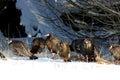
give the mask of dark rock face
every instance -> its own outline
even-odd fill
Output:
[[[13,38],[14,36],[14,38],[19,37],[26,37],[27,35],[25,32],[25,27],[21,25],[20,26],[20,21],[21,11],[17,9],[16,8],[16,0],[3,0],[2,3],[4,5],[0,5],[1,6],[0,9],[0,29],[4,36],[7,37]]]

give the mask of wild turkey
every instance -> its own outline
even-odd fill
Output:
[[[39,52],[43,52],[42,51],[45,47],[45,40],[42,38],[35,38],[32,42],[32,46],[31,53],[35,54],[35,53]]]
[[[12,40],[9,44],[9,49],[13,51],[13,53],[17,56],[26,56],[30,58],[31,59],[37,59],[39,57],[34,56],[30,51],[27,45],[21,41],[17,40]]]
[[[80,57],[84,59],[83,60],[85,59],[85,61],[90,62],[95,61],[94,47],[94,44],[92,40],[90,39],[75,39],[77,40],[73,40],[70,46],[70,50],[73,51],[74,51],[78,54],[79,54]]]

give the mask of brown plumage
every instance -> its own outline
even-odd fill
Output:
[[[9,49],[13,51],[13,53],[17,56],[26,56],[31,58],[29,59],[37,59],[37,57],[32,54],[29,49],[27,45],[21,41],[17,40],[12,40],[9,44]]]
[[[58,47],[59,52],[58,53],[60,57],[64,59],[65,62],[70,61],[70,55],[69,57],[70,51],[70,50],[69,46],[67,42],[61,42],[60,45],[60,47]]]
[[[36,53],[39,51],[40,53],[45,47],[45,40],[42,38],[35,38],[32,42],[32,46],[31,53],[35,54]]]
[[[95,57],[94,48],[95,47],[93,41],[90,39],[85,39],[84,42],[85,55],[86,57],[87,55],[88,61],[95,61]]]
[[[47,36],[46,40],[46,44],[50,52],[51,51],[53,53],[55,53],[59,55],[63,60],[64,58],[64,61],[71,61],[69,59],[69,55],[70,51],[69,46],[67,42],[62,42],[58,39],[51,36],[53,35],[50,34],[45,35]]]
[[[51,34],[47,34],[46,37],[46,44],[49,50],[50,51],[57,54],[59,52],[58,48],[60,45],[61,41],[59,39],[52,37],[52,35]]]
[[[75,39],[77,40],[73,40],[70,46],[72,52],[73,51],[74,51],[79,54],[80,57],[84,57],[84,59],[88,62],[95,61],[94,47],[94,44],[92,40],[90,39]]]
[[[97,48],[94,47],[95,59],[97,63],[102,64],[113,64],[113,62],[109,60],[104,59],[100,54],[100,53]]]
[[[120,44],[111,44],[109,48],[110,54],[114,57],[115,61],[120,61]]]
[[[2,59],[6,59],[6,56],[1,52],[0,51],[0,56]]]

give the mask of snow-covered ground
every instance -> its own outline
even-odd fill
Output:
[[[52,54],[50,54],[48,50],[44,49],[42,53],[38,55],[39,57],[39,59],[35,60],[31,60],[27,57],[16,57],[9,49],[3,48],[3,50],[2,52],[7,56],[7,60],[4,60],[0,59],[0,78],[4,80],[38,80],[97,80],[105,80],[103,79],[110,80],[119,80],[120,66],[120,65],[110,64],[99,64],[95,62],[94,63],[80,62],[73,61],[71,62],[63,62],[63,60],[58,58],[59,59],[53,60],[52,57],[53,57]],[[23,39],[22,39],[23,41],[25,40]],[[4,43],[3,41],[2,43]]]
[[[2,48],[1,51],[6,55],[8,59],[6,60],[4,60],[0,59],[0,79],[7,80],[25,80],[70,80],[89,80],[87,79],[93,80],[97,80],[95,79],[101,80],[105,80],[103,79],[110,80],[119,80],[120,66],[120,65],[110,64],[100,64],[96,63],[78,62],[74,61],[70,62],[63,62],[63,60],[58,58],[59,59],[53,60],[52,57],[53,57],[46,48],[43,52],[37,56],[39,56],[39,59],[35,60],[29,60],[29,58],[27,57],[16,57],[7,47],[7,43],[5,46],[5,40],[1,40],[2,43],[0,43]],[[22,41],[24,41],[27,39],[21,38]]]
[[[51,62],[51,60],[47,59],[40,59],[36,60],[4,60],[0,60],[0,75],[2,80],[119,80],[120,66],[118,65],[113,65],[101,64],[93,63],[75,62],[70,62],[66,63],[62,62]]]

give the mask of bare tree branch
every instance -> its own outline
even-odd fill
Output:
[[[117,12],[107,7],[101,3],[96,0],[90,0],[92,1],[94,6],[98,6],[99,7],[103,10],[111,14],[117,15],[120,16],[120,12]]]

